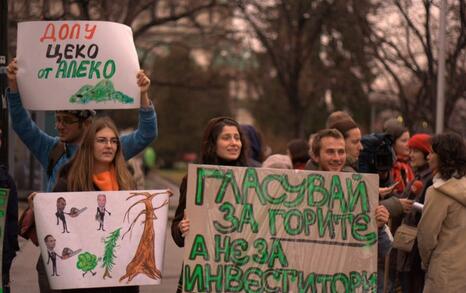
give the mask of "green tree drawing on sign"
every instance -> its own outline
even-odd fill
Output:
[[[111,271],[114,265],[114,260],[116,257],[114,253],[117,243],[118,238],[120,235],[121,228],[118,228],[118,229],[112,232],[105,240],[105,248],[103,259],[102,267],[106,269],[103,275],[103,280],[107,277],[112,278],[110,274]]]
[[[97,259],[96,255],[92,254],[89,252],[84,252],[78,256],[77,268],[83,271],[83,278],[89,271],[94,276],[96,273],[92,271],[97,265]]]

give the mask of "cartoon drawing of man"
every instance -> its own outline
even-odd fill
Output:
[[[99,228],[96,230],[100,230],[105,231],[104,226],[104,221],[105,213],[107,212],[110,217],[111,213],[105,208],[106,202],[106,195],[104,194],[98,194],[97,197],[97,204],[98,204],[97,208],[97,212],[95,217],[96,219],[99,223]]]
[[[67,213],[64,211],[66,206],[66,201],[63,197],[59,197],[61,198],[58,198],[56,204],[57,208],[57,212],[55,214],[57,218],[57,225],[59,225],[59,220],[61,220],[63,225],[63,229],[62,233],[66,233],[64,232],[70,233],[67,228],[67,225],[65,215],[69,215],[71,214]]]
[[[56,244],[56,240],[52,235],[48,234],[44,239],[45,244],[46,244],[48,255],[47,266],[49,263],[51,259],[52,263],[52,269],[53,271],[51,276],[59,276],[57,272],[56,259],[58,257],[63,260],[62,256],[61,256],[54,251]]]

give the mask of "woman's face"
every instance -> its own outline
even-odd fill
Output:
[[[430,152],[432,153],[429,153],[428,157],[427,157],[430,169],[431,169],[433,174],[436,174],[438,171],[439,166],[438,155],[434,152]]]
[[[238,129],[234,126],[225,125],[222,130],[217,139],[216,144],[216,153],[218,157],[224,160],[233,161],[238,159],[241,153],[242,145],[240,135]]]
[[[407,131],[406,130],[395,142],[395,151],[397,155],[397,156],[408,157],[409,155],[409,150],[408,143],[410,136],[409,132]]]
[[[106,127],[97,132],[94,144],[94,158],[97,162],[106,164],[110,164],[114,160],[118,146],[119,142],[118,138],[111,128]]]
[[[427,164],[427,161],[423,152],[418,149],[410,149],[410,162],[412,167],[416,169],[417,168],[419,168]]]

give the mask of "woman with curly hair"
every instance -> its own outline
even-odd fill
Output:
[[[432,186],[427,190],[425,204],[420,222],[418,226],[418,233],[417,237],[419,250],[423,266],[426,270],[424,293],[433,292],[466,292],[466,279],[464,275],[466,268],[466,243],[465,238],[466,230],[466,147],[463,138],[459,135],[451,133],[435,135],[432,142],[432,151],[428,157],[428,163],[434,175]]]

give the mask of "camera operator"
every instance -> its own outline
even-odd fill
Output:
[[[393,184],[393,180],[390,171],[392,168],[395,161],[395,155],[392,147],[393,143],[393,139],[390,135],[382,133],[373,133],[362,137],[361,141],[363,148],[359,157],[358,166],[358,172],[363,173],[371,173],[379,175],[379,187],[380,203],[386,207],[389,210],[391,218],[398,218],[402,216],[404,211],[409,211],[413,202],[408,200],[404,201],[393,195],[394,189],[397,183]]]
[[[358,172],[363,173],[371,173],[379,175],[379,196],[380,204],[386,207],[390,214],[390,219],[401,219],[405,212],[409,211],[412,206],[412,200],[406,199],[401,199],[396,196],[394,190],[397,183],[393,184],[393,179],[391,175],[391,170],[395,162],[396,157],[393,148],[393,136],[383,133],[373,133],[368,135],[364,135],[361,140],[363,147],[358,160]],[[388,265],[388,259],[381,257],[378,258],[378,292],[394,292],[396,281],[396,258],[394,253],[389,254],[395,256],[390,256],[390,268]],[[384,286],[389,289],[384,291]]]

